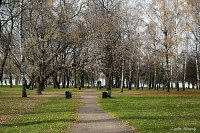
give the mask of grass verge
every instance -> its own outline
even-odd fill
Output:
[[[65,99],[64,92],[67,89],[55,89],[49,88],[45,89],[42,96],[35,95],[35,90],[27,90],[28,98],[20,98],[21,92],[19,87],[9,88],[4,87],[0,89],[0,132],[4,133],[11,132],[20,132],[24,133],[28,132],[32,133],[53,132],[67,132],[68,128],[71,123],[77,119],[76,112],[77,109],[81,104],[80,100],[76,98],[78,93],[77,89],[69,89],[74,94],[72,99]]]
[[[150,93],[143,91],[141,95],[140,92],[136,93],[133,91],[129,91],[122,94],[115,92],[111,99],[99,99],[98,102],[102,108],[112,114],[113,116],[122,120],[130,125],[140,132],[145,133],[153,133],[184,132],[200,132],[200,95],[193,95],[193,93],[189,95],[188,93],[184,95],[173,95],[173,93],[165,95],[156,95],[152,92],[151,95],[146,95]]]

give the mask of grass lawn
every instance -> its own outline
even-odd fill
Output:
[[[101,107],[113,115],[113,116],[122,120],[130,125],[140,132],[143,133],[152,133],[183,132],[200,132],[200,90],[189,90],[177,92],[175,90],[168,93],[166,91],[148,90],[149,89],[141,90],[135,90],[128,91],[126,88],[123,94],[119,93],[119,89],[113,89],[112,94],[112,98],[104,99],[99,99],[98,102]],[[103,91],[105,90],[100,90],[99,95]]]
[[[23,133],[30,132],[34,133],[49,132],[66,132],[68,129],[71,123],[77,120],[76,111],[81,104],[80,100],[75,97],[78,97],[76,93],[82,92],[77,89],[67,89],[74,93],[72,99],[65,99],[64,93],[66,89],[52,89],[52,87],[48,87],[43,93],[43,95],[35,95],[36,90],[27,90],[28,98],[21,98],[21,86],[14,86],[14,88],[10,88],[6,86],[2,86],[4,87],[0,87],[0,133],[9,132],[11,133],[16,132],[25,132]]]

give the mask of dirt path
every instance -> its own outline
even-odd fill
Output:
[[[74,124],[71,128],[71,132],[74,133],[133,133],[136,131],[133,131],[131,127],[124,125],[121,121],[114,118],[99,107],[96,102],[97,97],[96,96],[96,89],[89,89],[84,92],[85,93],[80,94],[80,96],[81,100],[85,103],[78,111],[78,116],[80,120],[79,122]]]

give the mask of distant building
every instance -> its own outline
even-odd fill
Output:
[[[10,85],[10,80],[9,75],[5,74],[3,74],[3,77],[1,82],[0,83],[2,85]],[[12,84],[15,85],[16,83],[16,76],[14,75],[12,75]]]

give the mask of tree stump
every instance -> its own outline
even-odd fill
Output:
[[[65,92],[66,99],[68,99],[72,98],[72,93],[68,91]]]
[[[22,93],[22,97],[27,97],[27,94],[24,90]]]
[[[107,92],[102,92],[102,98],[107,98]]]

